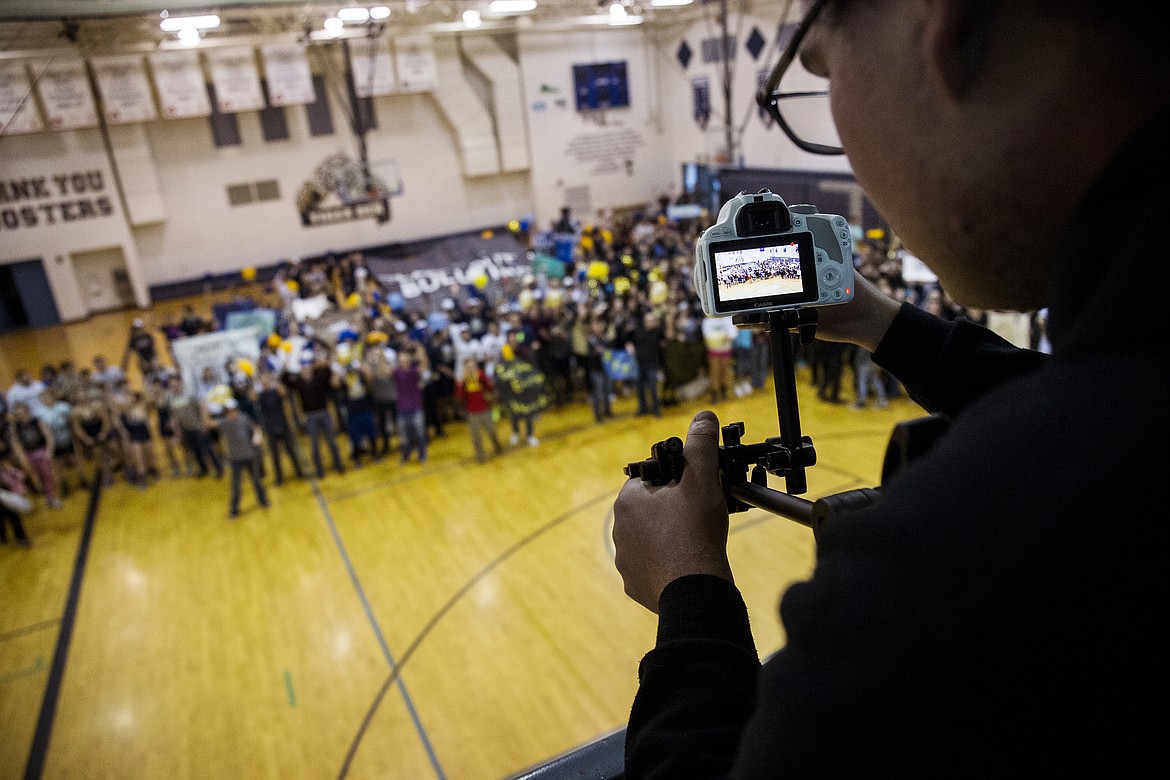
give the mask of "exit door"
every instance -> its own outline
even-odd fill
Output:
[[[41,260],[35,259],[0,266],[0,332],[29,327],[38,328],[61,324],[55,299]]]

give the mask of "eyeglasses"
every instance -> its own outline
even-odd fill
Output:
[[[793,34],[787,46],[768,78],[761,87],[756,96],[757,103],[777,123],[788,138],[799,148],[809,153],[821,155],[842,155],[844,151],[837,138],[830,111],[828,89],[780,91],[781,82],[796,59],[803,40],[828,0],[815,0]],[[787,101],[791,109],[786,120],[778,107],[781,100]],[[802,69],[803,81],[810,81],[816,78]],[[819,138],[830,143],[808,140],[810,138]]]

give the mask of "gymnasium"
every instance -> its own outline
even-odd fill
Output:
[[[692,415],[708,407],[754,442],[777,434],[777,383],[766,333],[708,332],[690,282],[695,240],[730,196],[764,188],[850,221],[858,266],[892,283],[889,292],[940,309],[953,306],[921,265],[901,251],[839,157],[816,157],[789,143],[753,100],[799,18],[800,4],[779,0],[477,0],[295,3],[276,0],[0,0],[0,379],[16,447],[5,445],[27,504],[0,554],[0,776],[30,778],[501,778],[620,777],[621,737],[638,682],[638,660],[654,645],[656,618],[626,597],[613,561],[612,507],[630,463],[648,459],[653,443],[684,435]],[[863,355],[824,353],[797,342],[791,363],[802,428],[817,446],[805,498],[879,485],[884,451],[892,427],[924,413],[888,377],[874,376]],[[814,540],[808,527],[752,507],[731,516],[730,554],[763,658],[784,644],[775,609],[786,586],[810,574]],[[378,397],[378,364],[417,364],[414,388]],[[259,413],[268,376],[287,429]],[[1032,319],[1001,322],[1016,343],[1034,340]],[[832,131],[823,105],[803,114],[811,128]],[[252,437],[229,434],[229,419],[251,420]],[[40,446],[48,461],[17,457]],[[270,440],[288,430],[287,452]],[[662,347],[647,359],[636,343]]]

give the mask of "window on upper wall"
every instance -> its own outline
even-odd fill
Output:
[[[218,109],[218,104],[213,84],[207,84],[212,112],[209,116],[209,124],[214,145],[218,147],[238,146],[242,144],[237,117],[234,113],[221,113]]]
[[[312,78],[316,98],[314,102],[305,106],[310,135],[315,137],[335,134],[334,125],[323,76],[315,73]]]

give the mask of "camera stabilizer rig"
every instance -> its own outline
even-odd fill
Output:
[[[752,444],[743,444],[744,422],[736,422],[723,426],[719,458],[720,479],[728,511],[734,514],[755,507],[787,518],[818,531],[826,522],[871,505],[880,497],[880,488],[862,488],[824,497],[814,502],[797,496],[807,491],[805,470],[816,464],[816,454],[810,437],[801,435],[795,385],[792,332],[797,333],[802,345],[810,344],[815,334],[817,310],[802,308],[736,315],[733,321],[740,327],[764,328],[770,335],[780,434]],[[901,422],[894,429],[883,462],[882,484],[907,462],[921,454],[949,424],[944,417],[933,415]],[[683,441],[677,436],[653,444],[650,459],[629,463],[624,470],[626,475],[658,486],[680,480],[684,469]],[[767,487],[768,474],[784,477],[787,492]]]

